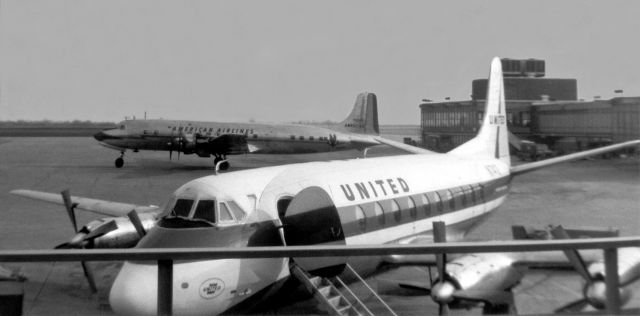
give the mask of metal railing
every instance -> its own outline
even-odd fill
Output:
[[[167,248],[145,249],[141,248],[123,249],[102,249],[80,250],[69,249],[51,250],[8,250],[0,251],[0,262],[38,262],[61,261],[114,261],[131,260],[158,261],[158,315],[170,315],[172,311],[173,263],[179,260],[194,260],[270,258],[305,257],[403,255],[448,253],[526,252],[595,249],[602,249],[606,272],[605,280],[607,287],[607,313],[620,314],[619,277],[617,272],[618,248],[631,247],[640,247],[640,237],[619,237],[612,238],[569,239],[561,240],[529,240],[439,243],[415,245],[396,245],[330,246],[319,245],[309,246],[291,246],[224,248]]]

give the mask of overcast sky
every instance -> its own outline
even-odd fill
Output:
[[[634,1],[429,1],[112,1],[14,1],[0,2],[0,78],[0,120],[30,119],[120,121],[125,115],[141,117],[146,110],[149,117],[219,121],[248,121],[282,122],[302,120],[340,120],[348,114],[359,92],[370,91],[378,95],[381,124],[419,124],[419,101],[424,98],[441,100],[448,96],[456,100],[468,100],[471,93],[471,80],[486,77],[492,56],[546,59],[548,78],[578,78],[578,97],[590,99],[596,94],[608,99],[614,96],[613,89],[624,89],[625,96],[640,96],[640,18],[640,2]]]

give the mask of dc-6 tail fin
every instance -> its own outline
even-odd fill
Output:
[[[500,160],[510,166],[508,135],[506,120],[506,113],[503,76],[500,58],[496,57],[492,61],[488,87],[484,118],[479,132],[477,136],[449,152],[450,154],[459,155],[473,155],[485,157],[491,157]]]
[[[379,134],[377,99],[376,95],[372,93],[364,92],[358,95],[354,106],[351,112],[347,118],[339,124],[340,128],[341,129],[349,132],[363,134],[372,134],[376,135]]]

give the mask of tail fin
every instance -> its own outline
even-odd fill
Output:
[[[341,130],[343,130],[354,133],[365,134],[379,134],[377,99],[376,94],[365,92],[358,95],[353,109],[347,118],[339,124]]]
[[[506,114],[503,76],[500,58],[496,57],[492,61],[488,87],[487,96],[483,123],[477,136],[449,152],[455,155],[474,155],[486,157],[492,157],[501,161],[510,166],[509,144],[508,139],[508,132],[506,122]]]

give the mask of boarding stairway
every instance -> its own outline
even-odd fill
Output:
[[[331,278],[310,275],[299,266],[294,263],[291,266],[291,274],[297,278],[305,287],[308,292],[311,293],[330,315],[343,316],[362,316],[366,315],[373,316],[373,313],[342,279],[338,276],[329,277]],[[393,311],[361,277],[347,263],[346,269],[354,275],[364,286],[384,307],[387,310],[389,315],[398,316]]]

